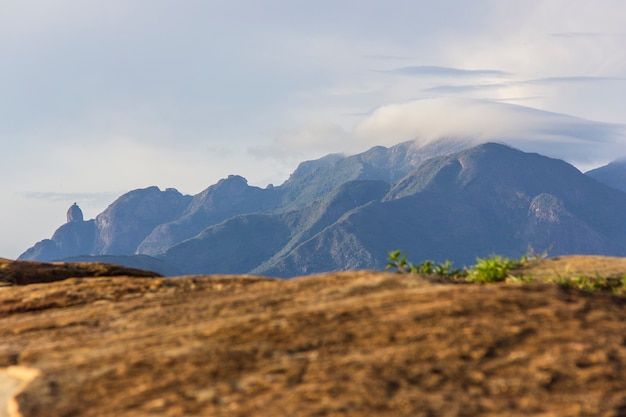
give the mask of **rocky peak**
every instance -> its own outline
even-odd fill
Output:
[[[84,221],[84,219],[82,211],[75,201],[74,204],[68,209],[67,214],[67,223],[76,222],[80,222]]]
[[[120,197],[103,212],[96,217],[96,224],[97,232],[95,248],[95,254],[131,255],[135,253],[138,245],[156,226],[173,220],[179,217],[190,201],[191,197],[185,196],[174,189],[168,189],[162,192],[156,185],[144,189],[140,189],[129,192]]]

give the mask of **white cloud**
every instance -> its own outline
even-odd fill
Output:
[[[439,98],[435,99],[425,99],[385,106],[378,109],[356,127],[355,134],[365,141],[390,144],[414,139],[423,143],[442,138],[468,139],[479,143],[487,141],[502,141],[528,151],[534,151],[565,159],[574,164],[584,166],[597,161],[606,161],[620,154],[626,155],[626,126],[596,122],[560,114],[548,112],[517,105],[481,100]]]
[[[501,77],[511,75],[503,71],[490,69],[470,69],[420,65],[421,66],[412,66],[399,68],[390,70],[389,72],[405,75],[416,76],[456,77],[474,77],[478,76]]]

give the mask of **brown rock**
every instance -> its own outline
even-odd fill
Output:
[[[531,263],[519,271],[513,271],[513,274],[519,273],[526,276],[530,276],[537,279],[544,279],[552,277],[571,277],[584,276],[593,277],[600,276],[614,279],[623,278],[626,274],[626,258],[601,256],[577,255],[575,256],[564,256],[545,259],[541,262]]]
[[[68,223],[73,222],[80,222],[84,221],[82,210],[79,207],[76,202],[68,209],[67,214],[67,221]]]
[[[0,286],[7,285],[23,285],[58,281],[70,278],[87,277],[110,276],[149,277],[157,277],[161,275],[154,272],[125,267],[111,264],[82,262],[78,263],[71,263],[55,262],[49,263],[30,261],[13,261],[0,258]]]
[[[547,283],[478,285],[438,283],[423,277],[368,271],[357,271],[319,275],[286,281],[246,276],[182,277],[173,279],[116,277],[74,278],[52,283],[0,287],[0,366],[31,370],[36,377],[15,398],[22,416],[221,416],[536,416],[626,416],[626,299],[601,292],[588,293]]]

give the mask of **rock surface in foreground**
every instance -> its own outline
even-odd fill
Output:
[[[177,279],[112,277],[74,278],[52,283],[0,287],[0,366],[35,369],[39,374],[17,397],[21,413],[25,416],[179,416],[183,415],[266,416],[491,416],[516,415],[571,416],[626,416],[626,299],[600,293],[588,293],[548,284],[505,284],[491,285],[441,284],[421,277],[361,271],[314,276],[286,281],[240,276],[185,277]]]
[[[60,281],[69,278],[111,276],[144,277],[155,277],[160,275],[154,272],[120,266],[113,264],[90,262],[76,262],[72,263],[54,262],[50,263],[30,261],[13,261],[0,258],[0,286],[7,285],[26,285],[36,283],[42,283]]]

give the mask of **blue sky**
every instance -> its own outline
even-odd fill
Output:
[[[300,161],[333,152],[357,153],[375,145],[391,145],[412,138],[423,142],[447,135],[508,142],[522,149],[562,158],[585,170],[626,154],[624,99],[626,95],[626,2],[619,0],[533,0],[361,1],[195,0],[5,0],[0,3],[0,140],[4,156],[0,176],[4,192],[0,213],[0,257],[13,258],[40,239],[48,238],[64,222],[66,209],[77,200],[87,218],[93,218],[123,192],[148,186],[173,187],[192,195],[230,174],[244,175],[254,185],[280,184]]]

